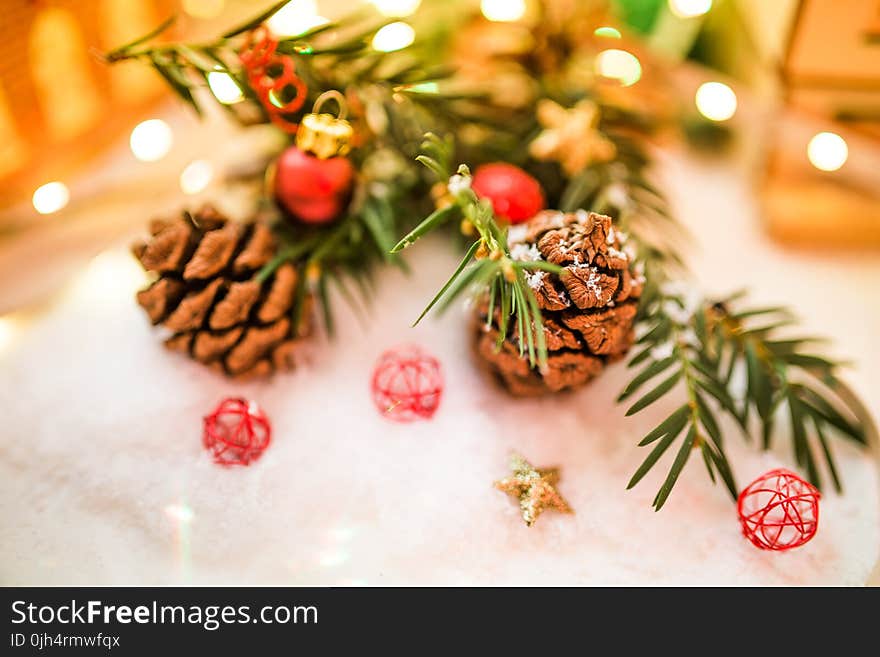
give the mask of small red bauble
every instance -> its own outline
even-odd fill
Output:
[[[738,512],[744,535],[758,548],[770,550],[787,550],[804,544],[815,536],[818,525],[820,492],[814,487],[794,473],[784,469],[775,469],[764,474],[743,490],[738,499]]]
[[[291,146],[277,159],[274,186],[276,197],[281,205],[296,218],[305,223],[318,224],[328,223],[340,215],[346,206],[354,180],[354,168],[351,162],[344,157],[336,157],[321,159],[305,152],[296,146]]]
[[[521,223],[530,219],[545,207],[544,193],[539,182],[519,167],[505,163],[491,163],[477,168],[472,181],[472,189],[478,197],[489,199],[492,203],[495,214],[513,224]]]
[[[381,355],[375,367],[372,379],[372,397],[377,409],[386,417],[395,421],[404,422],[431,418],[438,408],[443,390],[443,378],[439,361],[416,346],[405,346],[387,351]]]
[[[204,418],[204,430],[203,441],[206,448],[212,453],[215,463],[223,465],[247,465],[258,458],[270,443],[271,435],[271,426],[267,417],[257,404],[241,398],[227,398],[222,401],[212,413]]]

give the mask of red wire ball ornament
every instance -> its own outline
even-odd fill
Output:
[[[222,401],[211,414],[204,417],[204,431],[203,438],[204,446],[211,452],[215,463],[226,466],[235,465],[247,465],[259,458],[270,443],[271,435],[271,425],[266,415],[256,403],[242,398],[227,398]]]
[[[431,418],[438,408],[443,390],[443,377],[439,361],[416,345],[408,345],[386,351],[380,356],[373,373],[371,387],[374,404],[382,415],[394,421],[405,422]]]
[[[744,534],[757,548],[782,551],[804,545],[816,535],[818,525],[820,492],[812,485],[793,472],[783,469],[776,469],[766,473],[754,481],[740,493],[738,500],[738,513]]]

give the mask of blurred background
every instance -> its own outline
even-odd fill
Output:
[[[278,133],[270,128],[243,131],[220,110],[210,110],[201,119],[174,99],[155,70],[136,61],[108,67],[101,54],[148,32],[173,14],[179,19],[161,39],[195,41],[208,38],[256,13],[271,3],[237,0],[4,0],[0,41],[0,315],[42,298],[70,273],[70,269],[143,224],[151,216],[211,198],[233,214],[246,212],[246,199],[237,199],[232,181],[247,172],[250,160],[277,147]],[[680,130],[658,139],[662,147],[687,150],[699,158],[727,158],[752,180],[766,235],[789,248],[877,250],[880,240],[880,0],[550,0],[558,5],[581,3],[604,17],[610,47],[595,58],[596,74],[620,80],[623,85],[662,86],[675,97],[674,118]],[[496,22],[541,20],[531,0],[293,0],[269,20],[272,31],[291,36],[360,8],[410,23],[454,21],[463,5]],[[240,90],[220,73],[208,79],[202,93],[211,93],[227,106],[242,100]],[[411,31],[385,33],[390,42],[373,44],[378,49],[404,47]],[[642,53],[665,72],[652,79]]]

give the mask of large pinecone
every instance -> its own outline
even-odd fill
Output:
[[[578,387],[598,375],[606,363],[622,357],[631,346],[634,338],[633,324],[644,280],[632,265],[632,259],[623,249],[624,235],[613,229],[611,217],[583,211],[570,214],[546,210],[525,224],[512,227],[509,234],[511,255],[520,260],[544,260],[566,268],[560,275],[537,271],[526,276],[540,304],[548,355],[547,367],[542,371],[530,366],[527,355],[521,357],[517,330],[513,322],[500,350],[496,347],[499,334],[498,309],[491,322],[487,322],[488,303],[477,309],[476,347],[478,355],[511,393],[520,396],[531,396]]]
[[[292,326],[291,311],[297,287],[298,272],[291,263],[281,264],[269,278],[261,282],[254,275],[276,255],[277,243],[270,229],[262,223],[241,223],[228,220],[210,206],[171,220],[154,220],[149,227],[151,240],[133,244],[132,250],[146,270],[158,276],[148,288],[137,293],[137,300],[154,324],[160,324],[173,333],[165,342],[170,349],[181,352],[230,376],[247,378],[263,376],[294,367],[300,338],[308,332],[307,312],[299,327]]]

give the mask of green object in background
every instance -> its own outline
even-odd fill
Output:
[[[641,34],[651,34],[659,13],[666,3],[666,0],[611,0],[616,13],[628,27]]]

